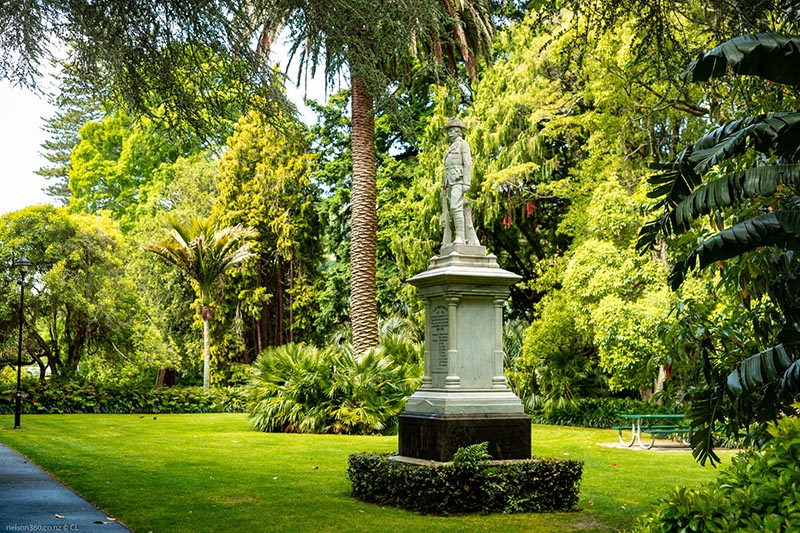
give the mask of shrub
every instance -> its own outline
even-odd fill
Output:
[[[421,376],[417,365],[399,364],[383,347],[372,350],[357,358],[347,349],[321,349],[294,343],[268,349],[261,353],[253,366],[254,376],[248,391],[253,425],[257,430],[321,433],[367,434],[390,434],[396,432],[397,418],[404,408],[405,400],[419,385]]]
[[[423,513],[440,515],[476,512],[488,513],[499,512],[507,513],[565,511],[573,510],[577,504],[583,465],[581,461],[545,458],[511,461],[488,461],[487,442],[457,450],[451,463],[411,464],[395,460],[391,454],[360,453],[349,456],[347,475],[351,482],[353,496],[368,502],[394,506]]]
[[[609,397],[611,398],[580,398],[557,405],[551,404],[534,408],[530,414],[534,422],[543,424],[577,426],[595,428],[605,428],[623,424],[623,420],[619,418],[619,414],[629,412],[644,412],[677,413],[682,412],[679,406],[659,406],[640,400]]]
[[[201,387],[184,387],[156,388],[116,384],[86,384],[73,381],[53,380],[44,383],[37,381],[26,381],[21,384],[23,413],[55,414],[74,413],[93,413],[112,414],[145,413],[149,414],[170,413],[244,412],[245,408],[244,394],[236,388],[214,388],[210,394],[204,394]],[[0,392],[0,414],[14,413],[16,384],[5,386]]]
[[[646,532],[715,531],[796,531],[800,520],[800,452],[800,420],[795,417],[786,417],[771,425],[769,431],[773,438],[766,443],[763,449],[743,452],[733,458],[731,465],[720,471],[715,481],[698,489],[676,488],[666,498],[662,498],[652,512],[641,521],[638,531]]]

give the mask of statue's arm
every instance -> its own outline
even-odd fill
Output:
[[[472,161],[470,147],[466,141],[462,143],[462,151],[463,173],[463,183],[467,185],[471,184],[472,174]]]

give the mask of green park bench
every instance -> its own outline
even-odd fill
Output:
[[[648,449],[653,447],[656,437],[661,436],[687,435],[691,429],[681,423],[684,418],[684,414],[660,414],[648,413],[646,414],[619,414],[620,418],[631,421],[629,425],[612,426],[612,429],[617,430],[620,443],[630,448],[636,441],[641,448]],[[630,439],[623,438],[623,432],[629,430],[631,432]],[[649,443],[642,439],[643,433],[651,436]],[[686,437],[682,437],[683,442],[687,445]]]

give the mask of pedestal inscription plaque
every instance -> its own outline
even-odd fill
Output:
[[[442,305],[437,305],[431,312],[430,326],[432,357],[433,359],[431,369],[431,373],[446,374],[447,369],[449,342],[449,331],[448,308]]]

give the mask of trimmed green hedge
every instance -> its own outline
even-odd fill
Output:
[[[411,464],[394,460],[392,454],[358,453],[350,456],[347,475],[351,482],[353,496],[367,502],[394,506],[426,514],[445,515],[449,514],[480,512],[485,514],[497,512],[507,513],[569,511],[574,510],[578,501],[583,465],[582,461],[547,458],[501,462],[484,460],[485,455],[476,452],[474,445],[458,451],[453,462],[424,465]]]
[[[87,413],[116,414],[139,413],[155,414],[160,413],[195,413],[246,412],[246,400],[244,394],[235,388],[215,388],[208,394],[204,394],[201,387],[184,387],[154,388],[120,385],[91,385],[60,381],[49,381],[44,385],[39,383],[25,382],[22,387],[22,412],[28,414],[38,413],[44,414]],[[9,385],[0,390],[0,414],[9,414],[14,413],[16,385]]]

